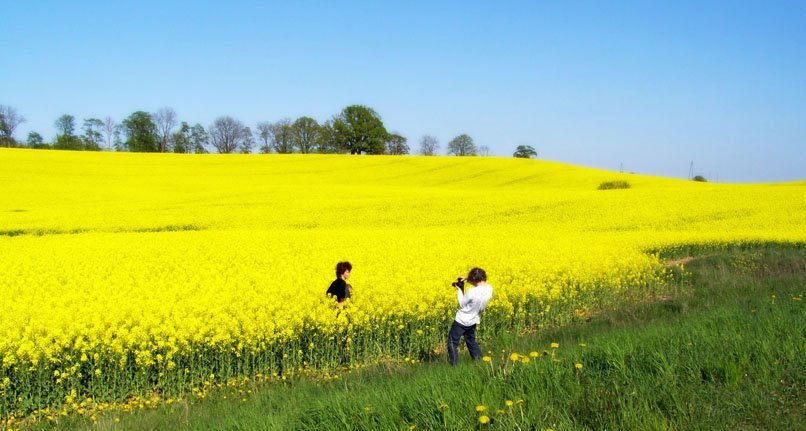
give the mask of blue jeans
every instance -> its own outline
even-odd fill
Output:
[[[450,329],[447,339],[447,346],[450,363],[454,365],[459,363],[458,346],[461,338],[463,335],[471,357],[475,360],[481,358],[482,352],[475,338],[476,325],[466,326],[462,325],[455,321],[454,321]]]

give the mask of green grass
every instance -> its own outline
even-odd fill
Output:
[[[222,389],[206,400],[165,406],[133,414],[109,413],[92,425],[82,418],[70,418],[58,424],[40,424],[40,428],[114,429],[129,430],[168,429],[216,430],[289,429],[406,429],[413,424],[418,429],[690,429],[804,429],[806,418],[806,354],[806,325],[801,298],[806,282],[806,251],[803,247],[767,246],[725,249],[708,253],[688,264],[678,284],[662,297],[599,314],[586,323],[529,334],[515,334],[495,339],[484,338],[484,322],[480,327],[482,349],[488,350],[493,362],[470,362],[465,353],[459,367],[450,367],[442,361],[413,365],[391,363],[355,371],[331,382],[303,380],[254,388],[253,393]],[[526,364],[508,360],[512,352],[527,355],[534,350],[540,355]],[[492,421],[484,426],[477,421],[482,413]],[[483,413],[475,412],[476,405],[487,406]]]
[[[624,189],[628,189],[632,186],[626,181],[607,181],[601,183],[598,188],[598,190]]]

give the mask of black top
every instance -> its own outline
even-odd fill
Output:
[[[335,296],[339,302],[343,302],[345,298],[349,297],[349,293],[347,289],[347,284],[345,280],[339,278],[332,282],[326,293]]]

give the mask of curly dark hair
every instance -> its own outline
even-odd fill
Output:
[[[487,280],[487,276],[485,271],[481,268],[475,267],[469,271],[467,279],[470,283],[474,285]]]
[[[339,277],[345,272],[349,270],[350,271],[352,270],[352,266],[349,262],[345,261],[346,262],[339,262],[336,267],[336,276]]]

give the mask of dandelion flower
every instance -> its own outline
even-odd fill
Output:
[[[482,412],[486,410],[486,406],[482,405],[477,405],[475,408],[476,412]]]
[[[489,417],[485,415],[481,415],[478,420],[480,424],[488,424],[490,421]]]

